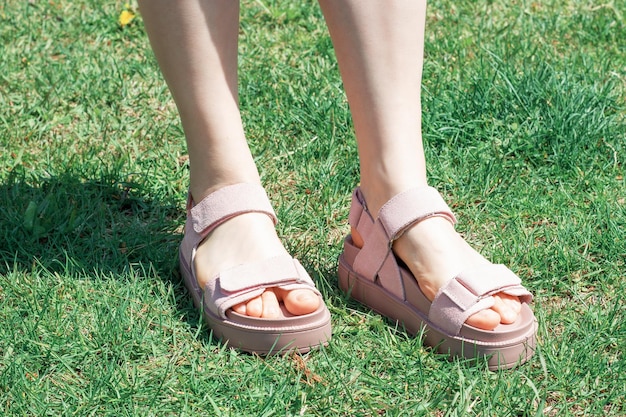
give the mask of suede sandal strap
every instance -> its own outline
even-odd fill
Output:
[[[495,301],[492,295],[502,293],[520,297],[521,302],[529,303],[532,299],[532,294],[522,286],[520,278],[502,264],[490,264],[482,267],[470,269],[458,275],[441,288],[432,302],[429,312],[429,320],[436,326],[450,334],[458,335],[463,325],[470,316],[482,310],[492,307]]]
[[[379,211],[377,220],[374,222],[365,208],[362,213],[351,215],[352,224],[364,239],[364,245],[355,259],[353,267],[355,271],[373,281],[377,279],[382,286],[399,298],[404,298],[404,292],[399,274],[395,265],[389,258],[392,253],[392,244],[403,232],[414,224],[433,216],[442,216],[455,225],[456,218],[437,190],[431,187],[424,186],[410,189],[397,195],[388,201]],[[356,197],[364,207],[364,198],[357,193]],[[379,273],[384,271],[390,273]]]
[[[432,187],[419,187],[410,189],[395,196],[382,206],[378,214],[378,220],[381,224],[390,240],[394,240],[401,236],[402,233],[413,224],[432,216],[443,216],[453,224],[456,224],[456,218],[437,190]]]
[[[185,238],[183,242],[184,253],[192,254],[195,249],[210,232],[225,221],[242,214],[254,212],[267,214],[276,225],[277,219],[268,197],[263,187],[257,184],[241,183],[223,187],[212,193],[196,204],[195,204],[189,192],[187,204],[187,221],[185,227]]]
[[[266,288],[277,287],[289,290],[298,289],[309,289],[320,295],[309,275],[297,260],[287,255],[283,255],[258,261],[246,263],[223,271],[208,282],[205,288],[205,304],[211,309],[213,313],[226,319],[226,312],[232,307],[262,294]]]
[[[204,237],[212,230],[219,225],[229,219],[245,213],[254,212],[266,213],[276,225],[277,218],[265,191],[260,185],[248,183],[241,183],[224,187],[212,193],[195,205],[188,203],[188,212],[191,218],[194,231]]]
[[[370,233],[375,221],[369,212],[362,191],[357,186],[352,193],[352,200],[349,215],[349,224],[358,231],[362,236],[366,236]]]

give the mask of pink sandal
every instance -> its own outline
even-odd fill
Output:
[[[397,259],[391,250],[393,241],[413,225],[432,216],[442,216],[454,224],[456,220],[452,212],[435,189],[430,187],[420,187],[398,194],[381,208],[376,221],[369,212],[360,189],[354,189],[349,221],[365,241],[362,249],[355,246],[349,234],[344,241],[344,250],[339,259],[339,286],[357,300],[383,315],[397,321],[412,334],[417,334],[424,330],[424,342],[440,352],[469,359],[487,357],[490,370],[510,368],[527,361],[534,353],[537,325],[536,320],[528,304],[533,296],[522,286],[519,278],[505,266],[492,264],[476,269],[464,271],[442,287],[431,303],[422,292],[415,278],[402,262]],[[519,297],[523,303],[518,319],[512,324],[501,324],[491,331],[482,330],[466,324],[466,320],[476,312],[489,308],[494,304],[493,294],[503,293]]]
[[[214,335],[232,347],[262,355],[292,351],[306,352],[328,342],[331,336],[330,314],[312,280],[297,260],[288,256],[280,256],[260,261],[240,265],[221,272],[212,279],[204,289],[200,289],[195,273],[194,260],[197,247],[212,230],[227,220],[241,214],[252,212],[266,213],[276,225],[277,219],[265,191],[261,186],[253,184],[236,184],[219,189],[194,206],[190,195],[188,200],[185,233],[180,249],[180,266],[184,281],[193,298],[195,306],[201,309]],[[300,316],[291,315],[281,303],[282,317],[271,319],[251,317],[239,314],[232,310],[235,305],[262,294],[265,288],[278,287],[288,290],[305,288],[314,291],[320,298],[320,306],[315,312]]]

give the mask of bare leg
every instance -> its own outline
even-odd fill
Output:
[[[198,202],[215,190],[227,185],[243,182],[260,184],[260,179],[246,140],[238,105],[237,78],[237,55],[239,3],[232,0],[140,0],[140,7],[153,49],[178,108],[186,137],[190,160],[190,187],[193,198]],[[203,287],[210,277],[225,269],[247,261],[259,260],[286,253],[269,218],[263,214],[251,213],[235,217],[216,228],[198,248],[195,264],[199,283]],[[253,316],[272,317],[278,313],[278,302],[283,300],[288,310],[294,314],[305,314],[315,310],[319,304],[319,298],[309,290],[298,290],[289,292],[268,290],[263,295],[234,308],[239,312]]]
[[[354,122],[360,159],[361,187],[372,213],[377,213],[381,206],[393,196],[412,187],[427,184],[425,161],[421,133],[421,83],[426,5],[426,0],[319,0],[332,37]],[[415,225],[394,243],[393,250],[411,269],[424,293],[432,300],[439,289],[460,270],[473,265],[480,265],[488,262],[465,242],[448,221],[437,216]],[[469,324],[486,329],[494,329],[500,322],[511,323],[516,319],[521,307],[519,299],[500,294],[494,307],[476,314],[468,319]],[[358,246],[360,238],[353,229],[353,237]]]

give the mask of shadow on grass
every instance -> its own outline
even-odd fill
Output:
[[[85,276],[94,271],[94,276],[113,276],[123,274],[131,264],[153,268],[163,279],[170,279],[174,275],[178,242],[180,238],[176,231],[181,223],[184,214],[174,201],[160,201],[147,196],[137,184],[128,183],[115,178],[83,179],[72,175],[28,180],[16,173],[10,176],[0,186],[0,228],[3,232],[0,242],[0,272],[5,273],[14,268],[30,271],[35,261],[50,271],[66,274],[80,273]]]
[[[186,315],[192,327],[198,327],[200,316],[190,310],[191,304],[188,295],[182,286],[178,269],[178,250],[185,213],[176,199],[159,199],[150,195],[139,185],[121,180],[122,175],[109,175],[91,179],[72,174],[43,178],[28,178],[21,174],[10,174],[0,185],[0,274],[9,274],[14,271],[28,274],[35,269],[43,269],[71,279],[110,279],[124,281],[133,271],[140,277],[161,279],[174,285],[178,310]]]

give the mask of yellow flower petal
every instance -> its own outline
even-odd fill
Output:
[[[135,17],[134,13],[128,10],[124,10],[120,13],[119,20],[119,24],[123,27],[127,26],[129,24],[133,21]]]

